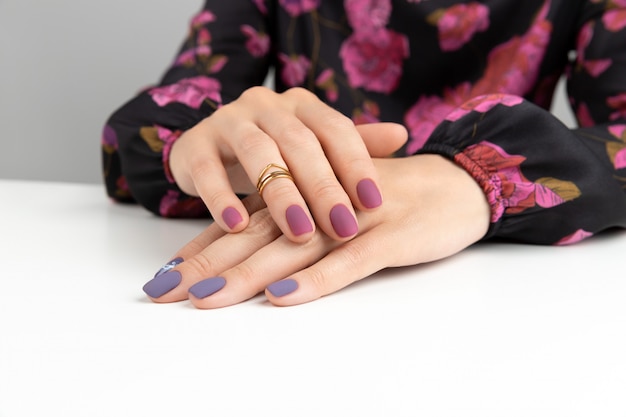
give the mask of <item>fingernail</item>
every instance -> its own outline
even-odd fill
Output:
[[[358,226],[356,220],[346,206],[342,204],[338,204],[331,209],[330,213],[330,217],[331,223],[336,233],[341,237],[346,237],[354,235],[358,232]]]
[[[155,277],[156,277],[172,269],[176,266],[184,261],[182,257],[178,257],[173,259],[172,260],[161,267],[154,276]]]
[[[232,229],[243,220],[241,215],[234,207],[228,207],[223,210],[222,214],[222,218],[225,224],[231,229]]]
[[[379,207],[382,203],[382,197],[380,192],[378,188],[374,182],[370,179],[362,179],[357,185],[357,194],[360,201],[365,207],[369,209]]]
[[[189,292],[195,297],[201,299],[205,298],[219,291],[225,286],[226,282],[225,278],[221,277],[213,277],[200,281],[189,288]]]
[[[267,289],[273,296],[277,297],[281,297],[291,293],[298,289],[298,283],[293,279],[283,279],[285,280],[278,281],[269,285]]]
[[[312,231],[313,227],[308,217],[305,212],[300,206],[296,205],[292,205],[287,208],[286,213],[286,218],[289,226],[294,235],[298,236]]]
[[[148,282],[143,286],[143,291],[149,296],[153,298],[158,298],[175,288],[179,285],[182,279],[182,275],[177,271],[169,271],[157,276]]]

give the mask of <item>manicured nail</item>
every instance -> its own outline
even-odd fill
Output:
[[[222,277],[213,277],[200,281],[189,288],[189,292],[195,297],[201,299],[205,298],[217,292],[223,288],[226,284],[226,280]]]
[[[313,227],[308,217],[305,212],[300,206],[296,205],[292,205],[287,208],[286,213],[286,218],[289,226],[294,235],[298,236],[312,231]]]
[[[173,259],[172,260],[161,267],[154,276],[155,277],[156,277],[172,269],[176,266],[184,261],[182,257],[178,257]]]
[[[380,192],[378,188],[374,182],[370,179],[362,179],[357,185],[357,194],[360,201],[366,208],[370,209],[378,207],[382,204],[382,197]]]
[[[223,210],[222,214],[222,218],[225,224],[231,229],[232,229],[243,220],[241,215],[234,207],[228,207]]]
[[[143,291],[149,296],[153,298],[158,298],[175,288],[179,285],[182,279],[182,275],[177,271],[169,271],[155,277],[143,286]]]
[[[356,220],[346,206],[342,204],[338,204],[331,209],[330,213],[330,217],[331,223],[336,233],[341,237],[348,237],[354,235],[358,232],[358,226]]]
[[[298,289],[298,283],[293,279],[285,279],[271,284],[267,287],[268,291],[275,297],[281,297],[291,293]]]

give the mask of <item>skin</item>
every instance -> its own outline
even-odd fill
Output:
[[[378,184],[378,174],[361,134],[366,134],[348,118],[319,100],[313,93],[301,88],[294,88],[280,94],[264,87],[255,87],[246,91],[236,100],[222,107],[180,137],[173,146],[170,155],[170,166],[172,174],[180,188],[188,194],[201,197],[217,223],[224,231],[239,232],[248,227],[249,215],[236,193],[252,193],[260,173],[269,162],[289,168],[295,182],[283,178],[271,181],[264,190],[263,197],[274,220],[284,235],[293,242],[306,242],[313,237],[317,224],[323,232],[334,240],[347,241],[357,233],[340,236],[331,223],[330,214],[332,207],[343,206],[354,220],[357,211],[372,211],[378,207],[366,207],[357,196],[357,185],[362,180],[370,180]],[[384,132],[389,143],[372,150],[376,156],[387,147],[387,154],[397,148],[406,138],[406,131],[398,124],[369,128],[370,136]],[[309,232],[297,234],[292,231],[286,220],[286,209],[294,205],[301,209],[311,225]],[[241,216],[241,222],[230,228],[220,214],[228,207],[234,208]]]
[[[258,195],[252,195],[243,201],[251,215],[248,227],[240,233],[226,234],[214,223],[176,254],[187,260],[174,268],[182,274],[182,283],[177,287],[153,302],[173,302],[189,299],[194,306],[201,309],[221,308],[244,301],[263,291],[270,302],[278,306],[289,306],[308,302],[332,293],[385,267],[414,265],[451,256],[477,241],[487,232],[490,210],[483,192],[468,174],[449,160],[437,155],[420,155],[398,159],[371,159],[380,176],[381,187],[385,190],[386,200],[380,209],[368,212],[357,212],[361,228],[356,237],[346,242],[338,242],[317,229],[309,241],[304,244],[290,241],[279,229]],[[192,285],[207,278],[217,276],[225,277],[226,284],[221,290],[203,299],[196,298],[187,291]],[[268,285],[285,278],[295,280],[298,288],[294,292],[277,298],[266,289]]]

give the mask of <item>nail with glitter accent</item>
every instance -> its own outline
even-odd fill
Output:
[[[357,194],[360,201],[365,208],[372,209],[378,207],[382,204],[382,197],[378,188],[374,182],[370,179],[362,179],[357,185]]]
[[[195,297],[201,299],[205,298],[221,290],[225,286],[226,282],[225,278],[221,277],[213,277],[200,281],[189,288],[189,292]]]
[[[182,280],[182,275],[177,271],[169,271],[157,276],[148,282],[143,286],[143,291],[149,296],[153,298],[158,298],[162,296],[175,288],[179,285]]]
[[[233,207],[228,207],[223,210],[222,214],[222,218],[225,224],[231,229],[237,226],[243,219],[240,213]]]
[[[287,208],[286,212],[286,216],[287,222],[292,232],[297,236],[310,232],[314,229],[308,217],[305,212],[300,206],[296,205],[292,205]]]
[[[161,275],[166,272],[170,271],[172,269],[176,266],[184,261],[182,257],[178,257],[173,259],[172,260],[161,267],[154,276],[155,277]]]
[[[330,217],[331,223],[336,233],[341,237],[348,237],[354,235],[358,232],[358,226],[356,220],[346,206],[342,204],[338,204],[331,209],[330,213]]]
[[[298,283],[293,279],[288,278],[271,284],[266,288],[273,296],[277,297],[281,297],[292,293],[298,289]]]

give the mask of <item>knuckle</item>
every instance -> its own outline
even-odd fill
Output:
[[[262,86],[254,86],[247,89],[241,94],[239,99],[243,101],[256,101],[265,97],[269,93],[273,91],[266,87]]]
[[[307,280],[310,284],[314,291],[316,298],[327,294],[331,292],[331,290],[328,286],[328,282],[324,273],[320,270],[316,268],[310,268],[307,272]]]
[[[340,194],[343,190],[335,178],[329,177],[325,177],[320,179],[319,179],[313,184],[312,189],[313,194],[316,199],[322,199],[336,197],[339,192]]]
[[[247,235],[252,236],[262,237],[270,235],[271,236],[278,236],[279,232],[278,226],[276,224],[273,220],[270,213],[268,209],[263,209],[251,215],[248,225],[244,231]]]
[[[319,98],[312,92],[302,87],[292,87],[281,94],[286,97],[294,101],[299,102],[304,102],[319,101]]]
[[[336,130],[341,131],[345,131],[354,130],[355,126],[352,120],[346,116],[332,109],[328,109],[330,110],[324,115],[325,124],[332,126]]]
[[[268,201],[288,201],[293,200],[294,194],[294,187],[293,183],[289,180],[284,178],[277,178],[272,181],[268,183],[263,191],[263,197]]]
[[[258,155],[260,151],[263,147],[267,145],[268,141],[266,135],[262,131],[258,130],[253,130],[240,134],[234,145],[240,150],[240,152],[246,155],[252,155],[250,156]]]
[[[181,264],[181,267],[184,266],[185,270],[189,270],[192,275],[196,277],[201,277],[212,276],[216,273],[215,266],[212,261],[210,257],[205,254],[204,252],[200,252],[193,257]]]

